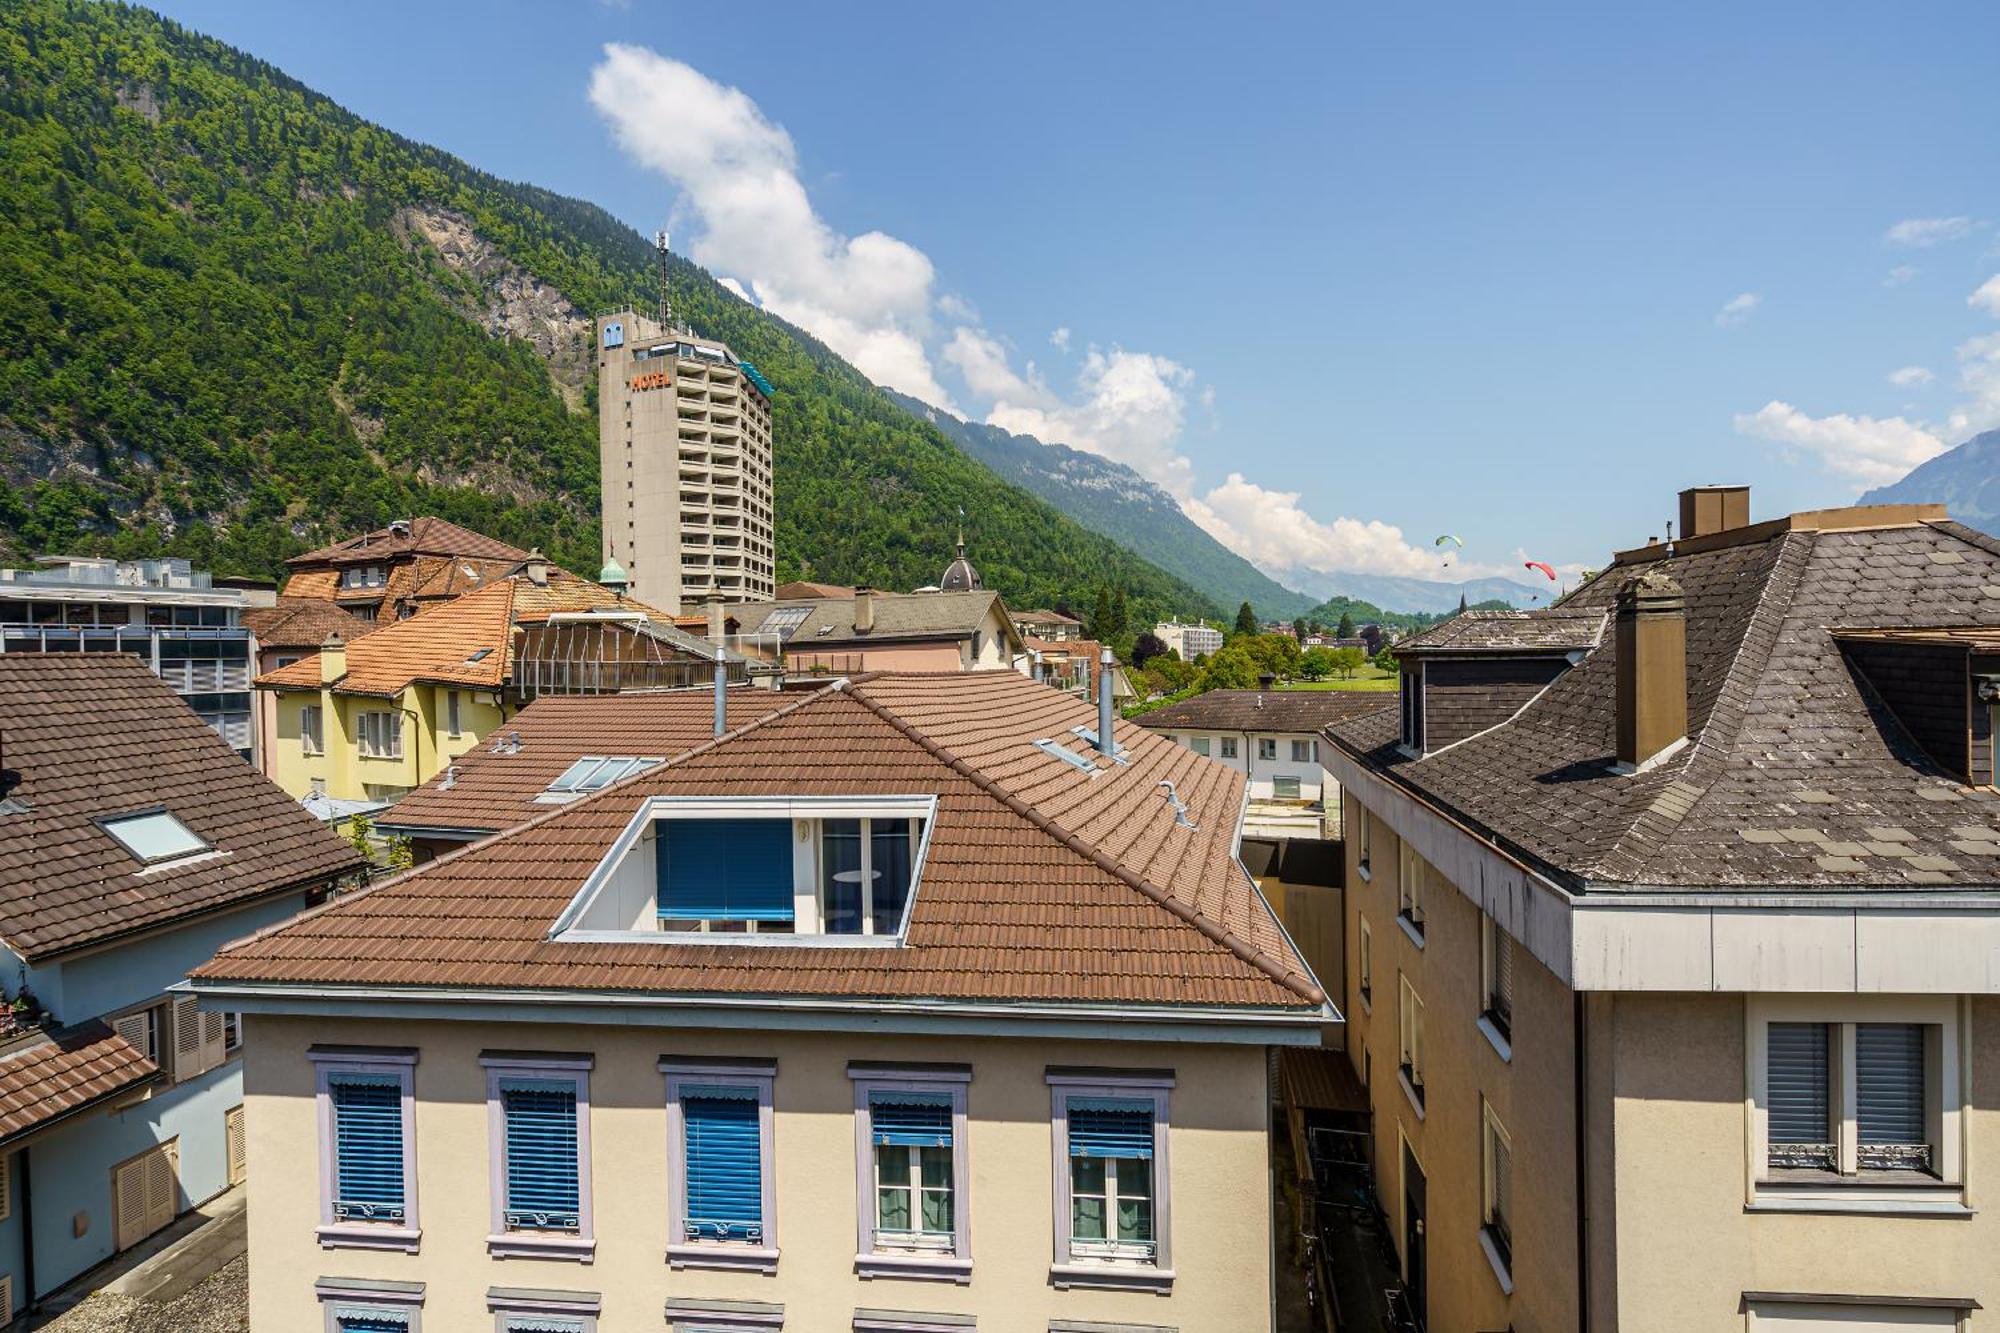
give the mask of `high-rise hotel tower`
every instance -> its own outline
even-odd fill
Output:
[[[771,387],[750,363],[739,361],[726,345],[626,310],[597,320],[604,559],[623,568],[632,597],[675,614],[696,610],[712,591],[728,601],[766,600],[774,593],[774,542]]]

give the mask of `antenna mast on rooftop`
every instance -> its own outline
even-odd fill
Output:
[[[654,238],[658,259],[658,317],[663,330],[673,331],[675,326],[672,314],[668,275],[669,267],[669,232],[663,229],[656,233]]]

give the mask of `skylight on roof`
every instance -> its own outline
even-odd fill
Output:
[[[599,790],[633,774],[658,765],[663,761],[660,757],[598,756],[583,756],[557,777],[537,800],[546,803],[557,803],[574,799]]]
[[[102,819],[99,825],[132,855],[146,865],[153,865],[213,850],[212,846],[164,809]]]
[[[788,639],[810,615],[812,607],[783,607],[775,610],[768,614],[760,626],[759,633],[777,635],[782,640]]]
[[[472,654],[465,660],[467,664],[477,663],[483,660],[491,654],[493,650],[490,646],[480,648]]]

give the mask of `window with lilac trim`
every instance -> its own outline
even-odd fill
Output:
[[[419,1239],[415,1165],[413,1071],[417,1056],[415,1050],[314,1046],[307,1053],[315,1068],[321,1207],[318,1237],[322,1247],[417,1250]]]
[[[966,1106],[971,1067],[951,1064],[891,1065],[856,1061],[847,1068],[855,1089],[857,1269],[863,1276],[896,1276],[969,1282],[971,1277]]]
[[[590,1153],[589,1054],[484,1053],[479,1060],[487,1072],[492,1204],[488,1251],[497,1256],[545,1256],[589,1261],[594,1255]]]

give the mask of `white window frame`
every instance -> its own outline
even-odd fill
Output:
[[[455,689],[446,691],[446,724],[447,733],[450,738],[459,738],[463,735],[462,724],[462,692]]]
[[[578,1333],[596,1333],[602,1300],[601,1295],[595,1293],[491,1287],[486,1294],[487,1307],[494,1317],[494,1333],[512,1333],[513,1329],[546,1327],[553,1323],[564,1322],[576,1324]]]
[[[309,756],[321,756],[325,752],[324,729],[324,709],[321,703],[303,704],[300,710],[300,737],[302,754]]]
[[[914,900],[922,852],[931,827],[927,820],[918,831],[918,817],[897,813],[851,816],[860,824],[861,926],[860,934],[828,935],[826,930],[827,906],[825,891],[825,865],[824,837],[828,820],[843,816],[825,816],[812,821],[814,857],[812,892],[813,907],[812,930],[808,932],[799,929],[803,901],[797,902],[794,918],[796,932],[836,939],[876,936],[874,901],[876,882],[872,863],[875,823],[880,822],[903,823],[910,842],[911,879],[905,893],[903,918],[891,934],[899,938]]]
[[[421,1239],[416,1162],[415,1105],[412,1074],[419,1055],[413,1048],[371,1048],[315,1045],[306,1052],[314,1070],[317,1129],[320,1214],[317,1236],[320,1247],[389,1250],[416,1253]],[[401,1225],[335,1220],[333,1209],[335,1189],[335,1135],[330,1080],[339,1074],[397,1078],[401,1095],[404,1206],[405,1216]]]
[[[1277,761],[1277,739],[1273,737],[1259,737],[1256,741],[1256,756],[1259,761]]]
[[[364,758],[398,761],[403,758],[402,713],[395,709],[375,709],[360,712],[356,720],[357,753]],[[379,722],[374,719],[386,719]]]
[[[1357,913],[1357,996],[1363,1009],[1372,1015],[1373,978],[1373,960],[1372,929],[1365,915]]]
[[[1970,1033],[1962,997],[1950,995],[1751,995],[1746,1006],[1746,1123],[1745,1200],[1750,1211],[1971,1215],[1965,1201],[1965,1165],[1971,1121],[1969,1081]],[[1857,1168],[1856,1083],[1852,1056],[1856,1024],[1905,1022],[1926,1028],[1926,1106],[1936,1182],[1913,1182],[1904,1176]],[[1832,1024],[1837,1048],[1828,1071],[1839,1172],[1773,1178],[1768,1168],[1768,1027],[1781,1021]]]
[[[1239,738],[1232,736],[1217,737],[1219,744],[1218,757],[1225,760],[1238,760],[1240,757]]]
[[[855,1097],[856,1201],[857,1238],[856,1271],[863,1277],[894,1277],[945,1280],[969,1284],[972,1272],[970,1182],[968,1143],[967,1098],[972,1072],[970,1066],[889,1064],[854,1061],[847,1066]],[[952,1123],[952,1243],[949,1249],[878,1248],[876,1238],[877,1185],[870,1096],[876,1092],[917,1092],[949,1097]],[[913,1217],[917,1198],[913,1190]]]
[[[1187,739],[1187,746],[1193,753],[1205,757],[1211,757],[1212,747],[1210,736],[1202,735],[1190,735]]]
[[[1502,950],[1510,950],[1510,970],[1517,987],[1520,956],[1518,945],[1493,917],[1481,913],[1481,954],[1480,965],[1481,1009],[1475,1025],[1504,1062],[1511,1062],[1516,997],[1509,995],[1509,1013],[1503,1019],[1493,1005],[1498,983],[1498,957]]]
[[[1424,1003],[1406,973],[1399,973],[1398,1046],[1398,1081],[1420,1121],[1425,1117],[1425,1096],[1423,1038]]]
[[[1496,1237],[1494,1225],[1497,1175],[1499,1167],[1496,1146],[1507,1157],[1508,1197],[1500,1202],[1511,1206],[1513,1178],[1511,1138],[1490,1103],[1482,1098],[1482,1116],[1480,1158],[1481,1166],[1481,1204],[1479,1238],[1480,1246],[1504,1294],[1512,1295],[1514,1287],[1512,1275],[1513,1223],[1510,1211],[1503,1210],[1500,1217],[1507,1233],[1504,1241]]]
[[[673,1268],[727,1269],[775,1274],[779,1259],[776,1195],[774,1088],[776,1060],[667,1055],[657,1065],[666,1082],[669,1177],[669,1201],[667,1261]],[[688,1085],[741,1087],[754,1093],[758,1105],[762,1238],[758,1244],[728,1240],[691,1240],[686,1237],[687,1189],[686,1127],[682,1104],[683,1088]]]
[[[1357,873],[1364,882],[1372,880],[1372,817],[1368,809],[1358,802],[1349,802],[1343,799],[1343,805],[1355,813],[1355,821],[1352,832],[1357,848],[1356,865]]]
[[[1317,741],[1312,739],[1294,739],[1290,742],[1291,763],[1317,763],[1319,759]]]
[[[1170,1130],[1169,1101],[1176,1080],[1170,1071],[1136,1071],[1124,1074],[1103,1070],[1068,1070],[1051,1067],[1044,1076],[1051,1090],[1053,1149],[1053,1213],[1054,1257],[1050,1279],[1055,1288],[1087,1287],[1170,1292],[1175,1275],[1172,1265],[1169,1150]],[[1153,1102],[1153,1211],[1155,1250],[1152,1260],[1093,1255],[1076,1251],[1071,1237],[1072,1213],[1067,1101],[1074,1097],[1102,1097]]]
[[[1426,932],[1425,897],[1427,862],[1405,841],[1399,843],[1397,922],[1414,944],[1420,948],[1424,947]]]
[[[385,1281],[345,1278],[321,1277],[314,1282],[314,1293],[322,1308],[324,1333],[340,1333],[342,1319],[375,1316],[403,1320],[408,1333],[422,1333],[422,1308],[426,1285],[422,1282]]]
[[[486,1070],[489,1141],[490,1206],[487,1251],[493,1257],[550,1257],[590,1262],[597,1246],[594,1235],[589,1074],[595,1062],[589,1054],[481,1053],[479,1063]],[[579,1226],[575,1235],[514,1231],[506,1229],[506,1119],[500,1084],[506,1079],[569,1080],[575,1084],[579,1197]]]

